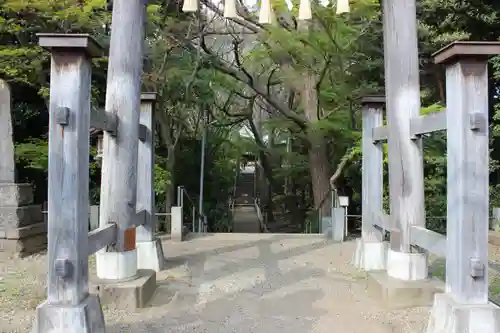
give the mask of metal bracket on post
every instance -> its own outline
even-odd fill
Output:
[[[485,131],[486,127],[486,120],[484,114],[479,112],[474,112],[469,114],[470,128],[472,131],[483,132]]]
[[[481,261],[479,258],[471,258],[469,259],[470,267],[470,271],[471,277],[475,279],[480,278],[484,278],[485,272],[485,266]]]
[[[105,112],[106,117],[104,119],[103,129],[107,132],[108,132],[110,136],[115,137],[117,136],[118,124],[118,119],[117,115],[109,112]]]
[[[145,142],[147,139],[148,132],[148,128],[144,125],[143,124],[139,124],[139,130],[138,135],[139,139],[141,142]]]
[[[71,262],[67,259],[56,259],[54,265],[55,272],[57,276],[65,280],[69,278],[73,275],[73,267]]]
[[[65,107],[58,107],[56,110],[55,117],[56,123],[62,126],[66,126],[69,125],[69,115],[70,111],[69,108]]]

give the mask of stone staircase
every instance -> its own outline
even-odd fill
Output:
[[[233,233],[260,233],[260,223],[258,219],[257,213],[253,205],[243,205],[239,206],[235,206],[233,214]]]
[[[298,224],[300,225],[290,224],[290,223],[287,218],[282,218],[278,217],[278,220],[272,223],[267,223],[268,231],[271,233],[283,234],[288,233],[303,233],[303,229],[302,225]]]
[[[242,171],[238,176],[236,183],[234,204],[233,213],[233,233],[258,233],[262,231],[256,209],[254,204],[255,200],[255,173]]]

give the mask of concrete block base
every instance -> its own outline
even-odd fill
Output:
[[[137,250],[133,250],[124,252],[107,252],[104,248],[96,253],[96,265],[97,275],[99,279],[117,281],[123,281],[135,279],[137,275]]]
[[[163,270],[165,260],[161,240],[157,239],[152,241],[138,242],[136,243],[137,253],[137,269],[148,269],[153,270],[157,272]]]
[[[75,306],[52,305],[45,302],[37,307],[35,321],[32,331],[32,333],[66,333],[70,332],[75,333],[104,333],[106,332],[103,314],[99,298],[95,295],[89,295],[83,302]]]
[[[356,251],[354,255],[354,264],[358,269],[366,271],[377,270],[386,270],[386,265],[387,243],[383,242],[370,241],[366,241],[361,238],[356,240]]]
[[[138,270],[136,279],[128,281],[122,282],[105,281],[97,279],[92,282],[91,292],[98,294],[103,305],[113,309],[118,309],[130,311],[134,311],[140,308],[144,308],[152,298],[156,289],[156,272],[152,270]]]
[[[423,253],[405,253],[389,249],[387,253],[387,275],[394,278],[407,281],[415,281],[428,279],[428,265],[427,254]]]
[[[500,332],[500,308],[492,304],[476,305],[468,305],[457,303],[449,294],[444,293],[435,295],[434,303],[432,308],[426,333],[496,333]]]
[[[373,271],[368,273],[367,282],[368,291],[372,297],[383,301],[383,305],[389,309],[396,309],[420,306],[428,306],[432,305],[435,293],[442,291],[442,282],[437,280],[429,279],[418,281],[404,281],[390,277],[383,271]]]

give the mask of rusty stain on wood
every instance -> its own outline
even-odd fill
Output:
[[[124,238],[123,249],[124,251],[128,251],[135,250],[136,246],[136,229],[134,226],[133,228],[129,228],[124,230]]]

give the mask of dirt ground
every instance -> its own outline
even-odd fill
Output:
[[[362,279],[349,263],[353,249],[353,241],[342,244],[327,244],[320,238],[283,238],[269,236],[268,240],[257,239],[252,242],[230,239],[217,239],[164,245],[170,263],[168,268],[158,275],[159,291],[149,308],[136,313],[104,309],[108,333],[145,332],[216,332],[274,332],[283,328],[288,332],[329,332],[329,328],[340,325],[346,327],[341,332],[350,333],[358,332],[391,333],[420,332],[425,325],[428,309],[420,308],[407,311],[387,312],[369,301],[363,293]],[[46,298],[46,256],[42,254],[22,259],[9,258],[0,252],[0,333],[30,332],[36,307]],[[500,293],[500,276],[490,273],[491,293]],[[490,246],[490,261],[500,261],[500,248]],[[433,265],[433,276],[441,276],[444,271],[442,262],[436,261]],[[290,279],[297,279],[299,275],[304,275],[303,280],[291,281],[284,287],[283,282],[291,271]],[[91,275],[95,273],[94,257],[89,259]],[[227,327],[218,329],[220,321],[229,323]],[[276,320],[283,321],[279,327],[273,324]],[[306,310],[304,302],[312,302]],[[278,293],[282,298],[272,300]],[[287,250],[291,254],[280,257]],[[246,327],[243,331],[234,327]],[[302,295],[306,289],[309,293]],[[307,300],[315,295],[315,299]]]

